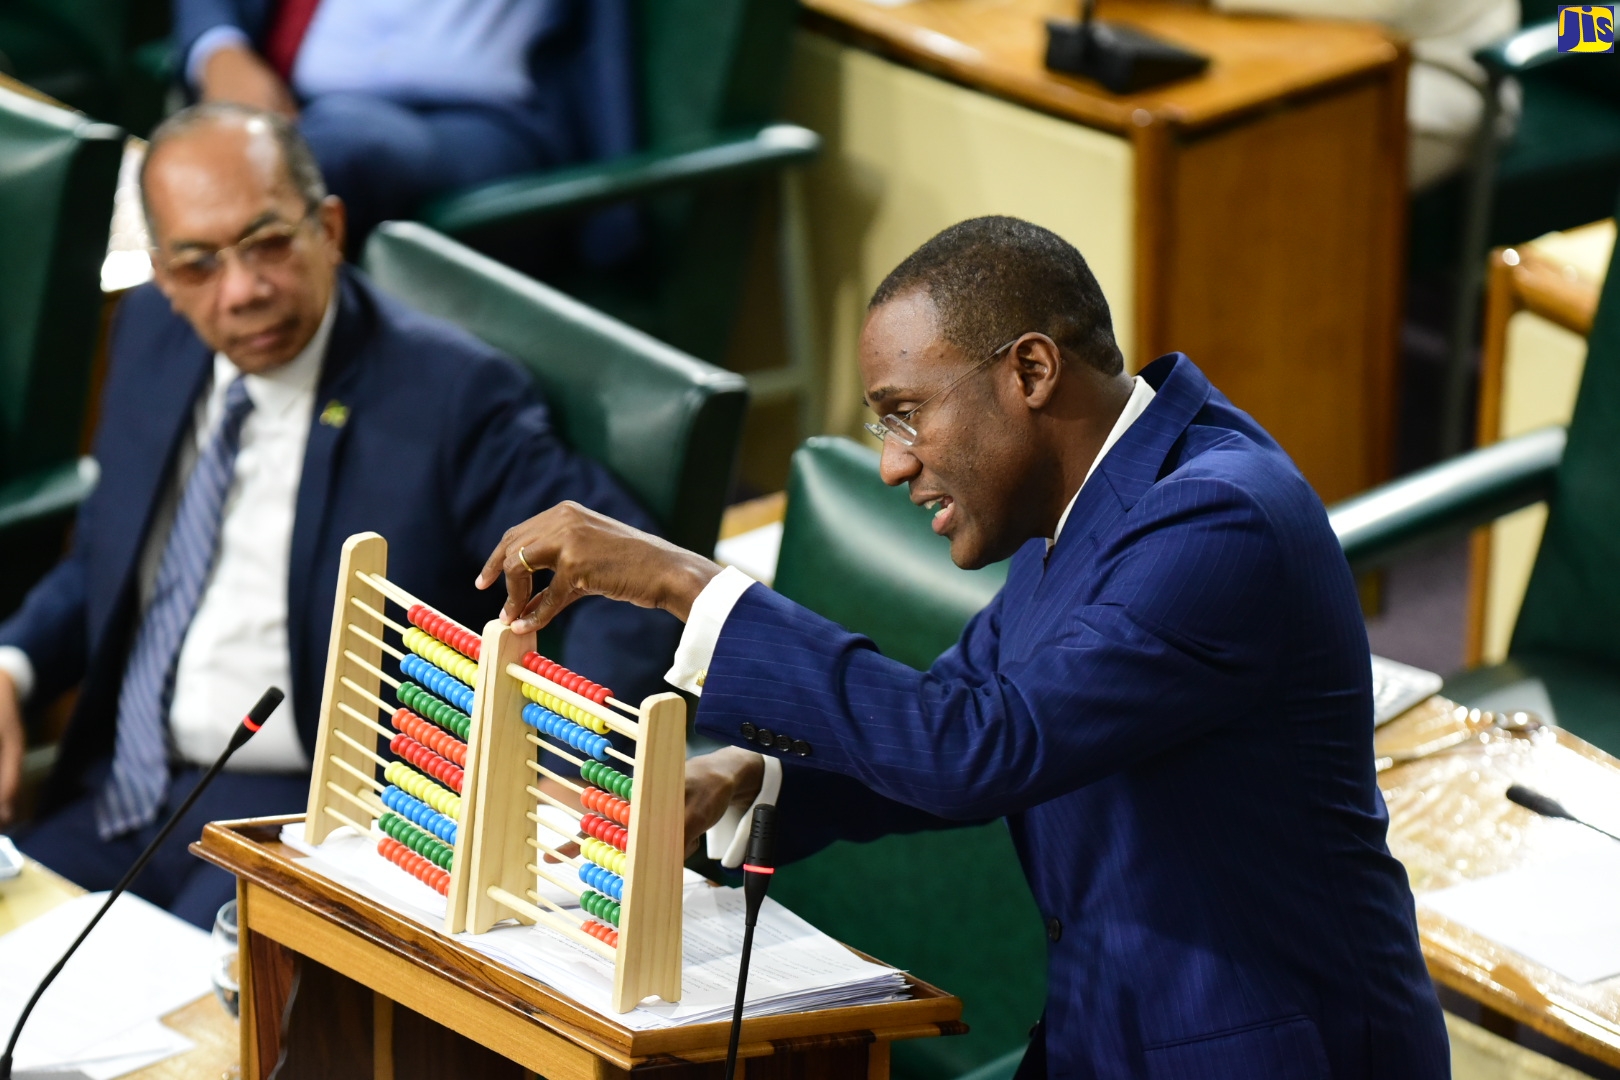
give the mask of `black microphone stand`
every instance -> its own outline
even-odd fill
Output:
[[[0,1057],[0,1080],[11,1080],[14,1052],[24,1025],[44,993],[64,968],[67,962],[118,898],[136,878],[159,848],[236,751],[253,736],[286,696],[279,688],[271,687],[261,697],[233,734],[227,746],[117,884],[93,917],[38,986],[24,1007],[12,1031],[4,1052]]]
[[[777,807],[765,804],[754,807],[751,835],[743,867],[745,874],[744,888],[746,905],[745,930],[741,952],[737,991],[731,1026],[724,1080],[734,1080],[748,972],[757,917],[774,871],[774,818]]]

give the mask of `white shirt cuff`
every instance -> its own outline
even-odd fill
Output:
[[[14,646],[0,646],[0,670],[10,677],[15,687],[20,703],[26,703],[32,694],[35,680],[35,673],[31,660],[23,650]]]
[[[235,26],[220,25],[203,32],[194,42],[186,60],[185,75],[188,85],[195,89],[199,88],[201,75],[207,63],[215,53],[224,48],[238,46],[252,48],[251,40],[243,30]]]
[[[707,584],[694,601],[670,670],[665,675],[665,680],[678,689],[700,696],[716,646],[725,622],[736,603],[747,589],[757,582],[733,567],[727,567]]]
[[[744,811],[735,806],[729,807],[723,818],[706,833],[707,854],[710,858],[719,860],[722,866],[728,869],[737,869],[742,863],[751,833],[754,809],[761,805],[775,805],[780,793],[782,778],[782,763],[776,758],[762,756],[764,771],[760,792],[752,804]]]

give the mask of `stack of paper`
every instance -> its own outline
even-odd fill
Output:
[[[14,1061],[18,1072],[76,1071],[95,1080],[109,1080],[192,1048],[191,1041],[160,1023],[158,1018],[211,992],[211,973],[218,955],[209,935],[128,893],[119,899],[43,996],[22,1033]],[[0,938],[0,1033],[8,1034],[34,989],[105,900],[107,893],[81,895]]]
[[[611,1007],[613,968],[603,957],[545,928],[505,924],[483,935],[460,934],[456,940],[628,1027],[638,1030],[729,1019],[734,1002],[745,915],[742,889],[716,888],[688,869],[684,899],[682,1001],[674,1005],[651,999],[628,1014],[616,1014]],[[910,996],[902,972],[866,961],[767,897],[756,927],[745,1014],[751,1016],[878,1003]],[[301,823],[283,828],[282,840],[308,856],[306,865],[339,883],[437,931],[443,924],[444,899],[376,854],[374,838],[361,838],[345,827],[316,847],[303,841]],[[578,906],[572,893],[547,885],[546,895],[563,906]],[[567,838],[552,834],[545,841],[556,846]]]

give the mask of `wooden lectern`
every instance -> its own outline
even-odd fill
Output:
[[[713,1023],[647,1031],[632,1031],[309,869],[279,840],[280,828],[301,815],[209,824],[193,852],[238,877],[243,1080],[345,1078],[412,1080],[453,1076],[571,1080],[619,1078],[657,1069],[660,1080],[721,1077],[730,1025]],[[888,1078],[891,1041],[962,1033],[961,1000],[908,976],[913,999],[892,1003],[764,1017],[743,1023],[739,1075],[748,1079]]]

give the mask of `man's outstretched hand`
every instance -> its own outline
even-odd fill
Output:
[[[685,774],[685,833],[687,858],[695,853],[706,832],[717,823],[732,805],[744,811],[759,794],[764,774],[763,758],[759,754],[738,748],[727,747],[717,751],[688,759]]]
[[[564,502],[506,531],[475,583],[479,589],[488,588],[504,575],[509,596],[500,615],[519,634],[543,628],[572,602],[589,595],[600,595],[645,607],[666,610],[686,622],[694,599],[721,568],[710,560],[572,502]],[[536,595],[532,571],[552,570],[552,581]]]

